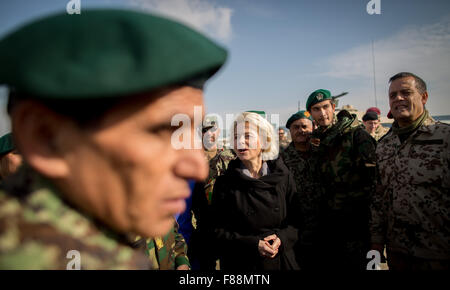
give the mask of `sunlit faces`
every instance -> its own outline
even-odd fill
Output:
[[[371,134],[374,133],[379,126],[380,125],[380,121],[378,120],[366,120],[368,121],[363,121],[364,124],[367,132]]]
[[[296,144],[305,143],[309,142],[309,137],[313,130],[313,125],[312,121],[308,119],[303,118],[295,121],[290,125],[290,132],[292,139],[292,141]]]
[[[311,115],[318,125],[322,127],[326,127],[330,126],[333,122],[335,109],[335,104],[330,100],[326,100],[311,106],[310,111]]]
[[[414,77],[404,77],[392,81],[389,88],[389,100],[390,110],[395,120],[398,121],[400,126],[405,126],[416,120],[424,111],[424,106],[427,102],[428,96],[427,92],[421,93],[418,91]]]
[[[262,148],[260,138],[260,133],[257,126],[249,122],[245,122],[245,127],[243,123],[237,123],[234,128],[234,150],[240,160],[251,160],[260,156],[262,152]]]
[[[185,200],[190,194],[188,179],[204,180],[207,176],[208,168],[201,149],[175,149],[171,144],[171,136],[176,127],[171,126],[171,119],[174,114],[186,114],[193,118],[194,106],[203,106],[203,96],[201,90],[188,87],[181,87],[142,97],[136,100],[123,102],[111,110],[102,120],[98,128],[88,131],[72,126],[62,127],[67,142],[61,145],[66,153],[63,158],[70,169],[67,175],[57,181],[57,185],[65,192],[69,200],[119,231],[126,233],[133,233],[146,237],[165,235],[173,225],[173,215],[183,212],[185,208]],[[196,124],[192,123],[190,127],[192,137],[195,133]]]

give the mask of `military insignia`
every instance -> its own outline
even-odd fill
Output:
[[[310,117],[310,113],[307,111],[305,111],[304,114],[308,119]]]
[[[318,101],[319,99],[319,101],[323,100],[323,96],[324,97],[322,93],[318,93],[316,97]]]

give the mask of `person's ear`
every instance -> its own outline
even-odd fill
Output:
[[[336,106],[335,102],[331,101],[331,105],[333,110],[334,113],[335,111]]]
[[[14,106],[11,112],[11,118],[14,138],[17,146],[24,158],[25,162],[37,171],[45,176],[52,178],[60,178],[69,175],[69,167],[64,157],[62,145],[67,143],[63,142],[61,133],[66,136],[67,130],[74,130],[68,126],[69,120],[54,112],[38,102],[29,100],[23,100]]]
[[[421,100],[423,105],[425,105],[427,103],[428,97],[428,93],[425,91],[421,96]]]

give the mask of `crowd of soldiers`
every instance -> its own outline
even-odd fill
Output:
[[[173,126],[171,117],[177,113],[194,117],[193,106],[203,106],[203,89],[205,82],[221,68],[227,57],[227,51],[199,33],[172,20],[134,11],[102,9],[84,12],[76,17],[60,14],[40,19],[22,27],[0,40],[0,83],[9,86],[8,109],[13,131],[0,139],[0,269],[68,269],[67,253],[73,250],[80,252],[79,269],[146,269],[213,270],[219,268],[211,208],[215,183],[236,156],[235,151],[217,147],[220,130],[215,122],[203,122],[204,149],[200,150],[172,147],[173,132],[183,127]],[[389,78],[389,116],[395,120],[390,131],[380,125],[380,110],[370,107],[361,121],[345,109],[336,114],[336,105],[329,90],[319,88],[308,96],[305,110],[294,113],[286,122],[292,141],[288,142],[280,131],[280,152],[278,159],[284,162],[295,182],[299,216],[295,257],[300,269],[367,269],[367,253],[374,249],[387,258],[389,270],[448,270],[450,259],[450,126],[433,120],[425,106],[428,99],[426,83],[416,74],[401,72]],[[184,211],[193,233],[187,242],[175,217]],[[193,123],[185,129],[188,137],[197,133]],[[185,211],[185,201],[190,195],[193,203]],[[276,246],[285,245],[282,238]]]

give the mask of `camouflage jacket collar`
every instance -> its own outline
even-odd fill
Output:
[[[421,126],[417,129],[417,131],[412,134],[407,140],[416,138],[420,133],[423,133],[429,135],[433,135],[437,129],[437,128],[438,127],[434,126],[437,122],[429,115],[425,120]],[[386,141],[391,142],[397,143],[398,146],[402,145],[401,144],[399,137],[391,131],[381,139],[380,140],[380,141],[386,139]],[[407,142],[402,143],[406,145]]]
[[[112,230],[101,222],[95,219],[89,215],[82,212],[65,199],[63,197],[59,191],[52,183],[52,182],[35,171],[29,165],[23,164],[16,173],[6,180],[2,187],[9,195],[21,200],[27,204],[33,204],[34,207],[39,207],[39,212],[46,213],[35,218],[42,219],[50,218],[46,222],[50,225],[64,230],[69,228],[63,218],[65,212],[71,212],[73,217],[71,221],[74,224],[91,224],[100,232],[106,236],[122,244],[131,246],[134,241],[131,237],[131,235],[119,234]],[[76,234],[74,231],[67,234]]]
[[[337,122],[327,130],[323,132],[319,130],[315,130],[312,137],[320,139],[320,144],[327,145],[325,146],[330,146],[335,138],[338,136],[341,136],[347,133],[352,131],[357,128],[363,128],[361,124],[359,123],[357,118],[355,114],[352,114],[346,110],[341,110],[337,115]]]
[[[428,116],[425,120],[423,124],[418,128],[418,131],[421,132],[425,133],[432,134],[435,132],[436,128],[435,126],[431,126],[436,124],[436,121],[430,116],[432,115],[428,115]]]

